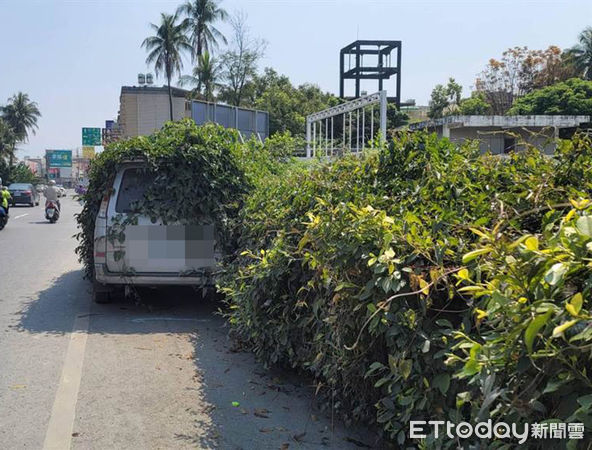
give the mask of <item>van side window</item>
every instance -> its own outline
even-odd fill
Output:
[[[116,208],[116,212],[121,213],[128,213],[132,211],[131,207],[132,203],[142,199],[148,187],[153,183],[154,176],[138,168],[125,169],[117,197]]]

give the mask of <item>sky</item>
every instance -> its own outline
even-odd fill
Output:
[[[476,76],[492,57],[499,57],[505,49],[517,45],[539,50],[555,44],[563,49],[575,45],[580,30],[592,25],[592,0],[449,0],[445,1],[409,0],[222,0],[220,4],[230,13],[245,12],[252,35],[267,41],[267,50],[259,68],[269,66],[289,77],[296,84],[308,82],[318,84],[323,90],[339,94],[339,49],[357,39],[402,40],[402,99],[416,99],[417,104],[425,105],[434,86],[453,76],[464,88],[463,95],[469,95]],[[37,103],[42,114],[37,132],[22,146],[16,156],[41,156],[46,149],[73,149],[81,147],[81,127],[104,127],[104,121],[117,118],[121,85],[136,85],[138,73],[153,71],[145,64],[146,52],[139,45],[150,34],[149,23],[157,23],[161,12],[173,12],[181,1],[124,0],[120,1],[104,1],[0,0],[0,106],[18,91],[26,92]],[[185,60],[185,74],[191,71],[190,59]],[[394,80],[384,86],[390,92],[394,92]],[[219,29],[229,34],[228,25],[220,24]],[[159,78],[155,82],[162,85],[165,79]]]

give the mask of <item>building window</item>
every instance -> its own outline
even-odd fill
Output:
[[[515,149],[515,138],[504,138],[504,147],[503,152],[506,154],[514,151]]]

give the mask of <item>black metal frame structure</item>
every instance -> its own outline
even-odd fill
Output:
[[[399,110],[401,103],[401,53],[402,45],[401,41],[383,40],[357,40],[341,49],[340,54],[340,98],[358,98],[361,96],[360,87],[360,81],[364,79],[369,79],[378,80],[378,91],[383,91],[383,81],[389,79],[393,76],[396,76],[396,95],[393,97],[388,97],[388,100],[394,102]],[[345,97],[345,80],[350,79],[355,80],[355,97]],[[366,65],[363,60],[365,55],[377,55],[377,65]],[[396,51],[395,65],[393,65],[392,51]],[[348,67],[346,71],[346,58],[348,62]]]

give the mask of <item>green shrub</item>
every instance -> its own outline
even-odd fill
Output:
[[[589,200],[572,201],[575,208],[563,216],[557,211],[550,211],[545,215],[540,234],[525,234],[515,240],[498,229],[481,233],[481,247],[471,254],[481,253],[478,263],[458,274],[460,282],[467,285],[460,291],[467,291],[475,300],[476,326],[467,334],[463,329],[453,332],[458,341],[448,361],[452,366],[462,363],[455,376],[477,386],[484,379],[489,379],[488,392],[478,396],[469,396],[466,400],[476,415],[496,417],[507,422],[541,422],[547,420],[583,423],[589,431],[592,427],[592,386],[590,356],[592,345],[592,303],[592,210]]]
[[[451,354],[458,354],[459,332],[477,337],[481,323],[475,320],[472,296],[456,284],[465,273],[463,255],[475,256],[474,247],[480,236],[473,231],[497,228],[509,240],[524,233],[539,233],[549,223],[546,215],[556,204],[561,209],[568,200],[587,196],[592,190],[590,139],[579,138],[562,143],[554,160],[532,149],[504,158],[481,155],[475,142],[458,146],[431,134],[402,134],[389,147],[358,157],[345,157],[330,163],[318,163],[308,167],[293,167],[279,175],[272,175],[247,197],[238,221],[242,226],[239,253],[227,265],[219,286],[227,295],[233,329],[265,363],[291,366],[312,375],[318,382],[318,392],[325,395],[326,404],[350,420],[369,420],[382,426],[390,440],[402,445],[407,441],[409,420],[459,420],[473,417],[467,401],[483,398],[483,382],[457,376],[458,368],[447,364]],[[591,393],[581,385],[581,396]]]

